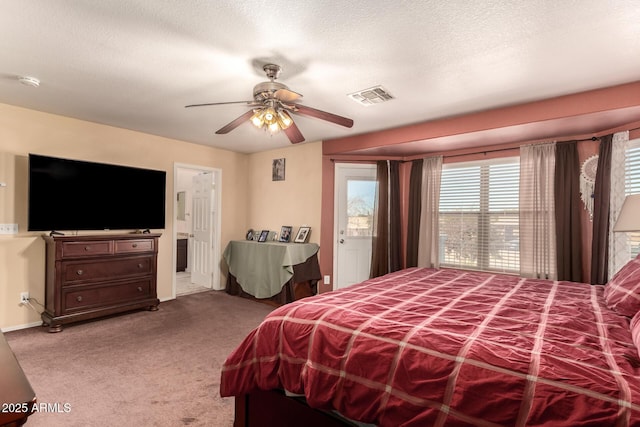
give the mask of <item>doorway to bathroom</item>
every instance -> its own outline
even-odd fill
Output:
[[[173,292],[174,297],[220,288],[220,272],[215,261],[220,258],[220,194],[221,170],[194,165],[174,164],[174,182],[173,251],[174,269]]]

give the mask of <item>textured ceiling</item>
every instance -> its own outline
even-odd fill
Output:
[[[313,118],[295,116],[296,122],[308,141],[348,136],[640,80],[640,3],[636,0],[552,0],[484,0],[352,1],[168,0],[23,0],[0,2],[0,102],[240,152],[256,152],[290,145],[284,134],[270,136],[245,123],[227,135],[215,135],[215,131],[248,110],[243,104],[185,109],[186,104],[251,100],[253,85],[266,80],[260,65],[273,61],[284,67],[279,80],[304,96],[300,103],[354,119],[355,124],[351,130]],[[396,99],[386,103],[367,107],[355,103],[346,94],[382,84]],[[35,76],[42,82],[38,89],[18,84],[19,75]]]

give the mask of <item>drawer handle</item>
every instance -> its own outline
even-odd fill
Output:
[[[135,248],[139,245],[137,243],[133,243],[132,246],[134,248]]]
[[[77,302],[81,302],[83,299],[83,297],[81,296],[77,296],[76,299]]]
[[[90,251],[91,249],[91,247],[89,246],[85,246],[84,249],[86,251]]]
[[[142,268],[145,266],[141,263],[139,263],[138,266],[138,268]]]
[[[83,270],[77,270],[77,275],[81,276],[84,273]]]
[[[138,285],[137,290],[140,292],[144,291],[143,290],[143,288],[139,286]]]

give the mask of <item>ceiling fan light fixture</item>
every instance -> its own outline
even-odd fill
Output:
[[[272,134],[275,134],[279,132],[280,131],[280,127],[277,121],[273,123],[272,123],[267,126],[268,131]]]
[[[292,119],[287,112],[283,110],[279,110],[278,113],[278,118],[277,120],[279,125],[282,130],[289,128],[292,125],[293,121]]]
[[[249,110],[215,132],[217,134],[227,134],[248,120],[257,128],[273,134],[283,131],[292,144],[296,144],[306,140],[291,117],[291,112],[296,114],[324,120],[350,129],[353,125],[353,120],[342,116],[295,103],[302,95],[289,89],[286,85],[275,81],[280,70],[280,66],[273,64],[267,64],[262,67],[270,81],[255,84],[253,91],[253,101],[239,101],[193,104],[184,107],[196,107],[229,104],[244,104],[257,107]]]
[[[268,107],[263,110],[263,114],[264,122],[268,125],[277,124],[277,114],[274,108],[272,107]]]
[[[286,111],[271,106],[267,106],[260,109],[254,110],[254,113],[250,120],[255,127],[266,130],[273,134],[277,133],[281,130],[284,130],[288,128],[293,124],[293,120]]]
[[[264,115],[264,109],[260,109],[255,111],[254,115],[252,116],[250,120],[251,120],[252,124],[258,128],[262,128],[264,124],[264,119],[263,115]]]

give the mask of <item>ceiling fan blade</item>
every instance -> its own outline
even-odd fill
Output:
[[[290,90],[288,89],[283,88],[276,90],[274,93],[274,97],[279,100],[285,102],[292,102],[302,97],[302,95],[296,92]]]
[[[256,105],[255,101],[233,101],[231,102],[222,102],[212,103],[196,104],[186,105],[185,108],[195,107],[208,106],[220,105],[235,104],[241,104]]]
[[[288,127],[288,128],[283,130],[283,131],[287,136],[291,142],[292,143],[294,144],[302,142],[306,139],[304,137],[302,134],[299,129],[294,122]]]
[[[327,121],[346,127],[351,128],[354,124],[353,120],[348,118],[306,106],[298,104],[294,104],[294,108],[289,111],[294,113],[313,117],[321,119]]]
[[[250,119],[254,112],[253,110],[249,110],[228,124],[221,128],[214,133],[219,134],[224,134],[228,133],[233,130],[246,121]]]

